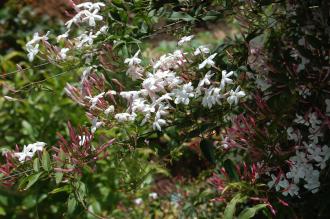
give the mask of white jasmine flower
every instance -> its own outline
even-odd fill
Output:
[[[189,97],[190,98],[194,97],[194,92],[193,94],[194,89],[191,82],[185,84],[181,87],[178,89],[173,90],[173,92],[175,96],[175,104],[184,103],[182,104],[188,105],[190,101]]]
[[[223,70],[222,72],[222,76],[220,84],[220,89],[223,89],[224,88],[226,84],[232,84],[233,82],[233,80],[229,78],[229,77],[233,75],[234,72],[232,71],[231,70],[228,74],[226,70]]]
[[[50,31],[46,31],[48,32],[43,36],[39,36],[39,33],[38,32],[34,33],[33,37],[34,38],[26,43],[26,47],[28,48],[33,45],[38,43],[42,40],[46,41],[48,40],[48,36],[50,33]]]
[[[29,46],[31,47],[27,48],[28,53],[29,52],[27,56],[28,56],[29,61],[31,62],[33,61],[35,56],[38,54],[39,50],[39,44],[37,44],[33,47],[34,46]]]
[[[153,123],[153,129],[156,130],[156,129],[160,131],[161,131],[161,127],[167,124],[166,121],[166,120],[159,118],[155,118],[155,121]]]
[[[195,57],[196,56],[200,54],[206,54],[210,53],[210,49],[207,47],[203,45],[199,46],[194,52]]]
[[[205,85],[210,85],[211,83],[210,78],[211,80],[211,77],[215,74],[210,72],[212,71],[208,71],[202,80],[199,82],[198,87],[203,87]]]
[[[113,113],[115,109],[113,105],[111,105],[104,111],[105,115],[108,115]]]
[[[83,10],[85,11],[81,11],[75,15],[72,19],[68,20],[65,24],[65,26],[69,29],[71,28],[72,24],[77,24],[81,22],[81,18],[85,13],[87,11]]]
[[[326,107],[326,114],[329,115],[330,115],[330,99],[326,99],[325,101]]]
[[[106,94],[117,95],[117,92],[114,90],[110,90],[106,92],[108,93]]]
[[[293,197],[294,196],[298,195],[299,193],[299,187],[295,184],[290,184],[288,188],[281,193],[285,196],[287,196],[288,194]]]
[[[34,33],[33,38],[33,39],[26,43],[26,48],[28,52],[28,58],[31,63],[33,61],[35,56],[38,54],[39,50],[39,42],[42,40],[46,41],[48,40],[48,36],[50,32],[49,31],[43,36],[39,36],[39,33]]]
[[[24,145],[23,150],[22,152],[18,152],[14,153],[14,156],[19,158],[18,159],[22,164],[26,159],[27,158],[32,158],[34,154],[25,146]]]
[[[319,177],[320,173],[318,170],[312,170],[314,171],[309,172],[309,174],[307,175],[305,179],[307,183],[304,186],[305,188],[313,193],[315,193],[317,192],[319,187],[320,187]]]
[[[230,105],[234,104],[237,105],[240,98],[245,96],[245,92],[244,91],[240,91],[240,86],[238,86],[235,91],[231,90],[229,94],[230,95],[227,99],[227,101]]]
[[[81,3],[77,5],[76,4],[76,8],[83,8],[91,11],[92,10],[100,10],[102,6],[103,8],[105,5],[104,3],[100,2],[93,3],[91,2],[83,2],[85,3]]]
[[[172,69],[176,69],[187,61],[184,57],[185,53],[184,54],[181,50],[177,50],[172,53],[166,54],[160,57],[159,59],[153,66],[154,69],[161,69],[164,71]]]
[[[90,140],[92,139],[88,139],[90,138],[85,135],[81,135],[83,136],[78,136],[79,141],[78,145],[79,143],[79,146],[83,146],[84,144]]]
[[[19,158],[18,159],[22,164],[26,159],[27,158],[32,158],[34,155],[36,151],[42,151],[44,146],[47,144],[43,142],[37,142],[35,143],[27,145],[29,146],[24,146],[22,152],[18,152],[14,153],[14,156]]]
[[[89,96],[87,96],[85,97],[91,101],[88,101],[92,104],[91,105],[90,109],[92,109],[96,107],[96,106],[99,101],[99,99],[103,97],[105,93],[106,92],[103,92],[93,97]]]
[[[119,122],[122,123],[128,121],[134,121],[136,116],[135,114],[123,113],[119,113],[115,115],[115,119]]]
[[[199,65],[199,69],[201,69],[207,66],[214,66],[215,62],[213,60],[217,54],[218,53],[215,53],[213,54],[206,59],[200,64]]]
[[[63,38],[64,39],[68,38],[70,30],[66,31],[65,33],[58,36],[57,36],[56,40],[58,41],[56,42],[60,42]]]
[[[60,51],[59,55],[62,60],[66,59],[67,55],[66,53],[69,51],[69,48],[62,48]]]
[[[158,198],[158,194],[154,192],[153,192],[149,194],[149,197],[153,199],[157,199]]]
[[[322,148],[322,150],[321,154],[323,157],[322,161],[321,162],[320,161],[318,165],[321,169],[321,170],[325,168],[327,165],[327,161],[329,160],[330,156],[330,148],[326,145],[325,144]]]
[[[293,131],[295,130],[291,127],[287,128],[287,136],[288,140],[295,140],[293,141],[298,142],[300,137],[300,134],[298,137],[298,134]]]
[[[220,93],[220,88],[215,88],[211,86],[210,88],[205,91],[205,94],[202,100],[202,104],[204,107],[208,107],[209,109],[213,108],[211,107],[216,104],[216,103],[221,104],[220,100],[222,97],[222,95]]]
[[[307,156],[308,159],[313,160],[317,162],[321,162],[323,159],[322,154],[322,150],[321,148],[316,146],[317,145],[313,145],[313,146],[308,148],[307,150],[309,154]]]
[[[142,198],[138,198],[134,200],[134,203],[137,205],[141,205],[143,202]]]
[[[97,120],[99,119],[96,117],[94,117],[92,121],[92,125],[91,132],[94,133],[95,133],[96,130],[103,125],[104,125],[104,123]]]
[[[140,52],[140,50],[138,50],[134,55],[132,58],[126,58],[124,62],[124,63],[128,63],[129,66],[137,65],[141,63],[141,59],[138,58],[138,56]]]
[[[159,104],[163,101],[168,101],[172,100],[171,94],[167,93],[163,95],[157,99],[153,102],[154,106],[156,104]],[[161,109],[166,109],[168,108],[163,106],[165,105],[160,105],[159,107],[159,111]]]
[[[304,179],[304,178],[306,174],[305,165],[301,163],[298,163],[294,165],[290,168],[290,171],[286,173],[286,177],[289,179],[293,180],[294,183],[299,183],[300,179]]]
[[[99,31],[97,31],[95,35],[98,36],[101,34],[107,33],[105,32],[108,30],[108,26],[106,25],[105,25],[101,27]]]
[[[230,140],[228,136],[227,136],[221,141],[221,145],[224,149],[228,149],[229,147]]]
[[[179,47],[180,46],[187,42],[191,41],[194,36],[195,35],[191,35],[189,36],[185,36],[181,38],[178,42]]]
[[[134,99],[131,105],[131,108],[133,112],[139,111],[145,113],[147,113],[149,108],[151,107],[147,104],[146,105],[146,100],[142,98],[137,98],[135,99]]]
[[[141,66],[137,65],[133,65],[129,66],[129,67],[126,73],[126,74],[131,77],[133,81],[140,79],[142,79],[144,73],[144,69]]]
[[[309,122],[303,118],[303,117],[297,114],[296,113],[296,118],[294,120],[295,123],[299,124],[303,124],[307,126],[309,126]]]
[[[308,98],[306,97],[311,96],[311,93],[309,88],[304,85],[301,86],[297,88],[299,95],[303,97],[304,98]]]
[[[308,116],[309,122],[313,129],[318,129],[320,124],[322,123],[322,121],[317,119],[317,115],[314,111],[312,114],[311,112]]]
[[[82,19],[83,23],[84,21],[88,21],[89,25],[90,26],[94,27],[96,25],[96,21],[100,21],[104,19],[103,18],[102,16],[97,14],[100,11],[96,9],[92,13],[88,11],[85,11],[85,16],[87,16]]]
[[[44,147],[46,144],[47,143],[41,142],[35,142],[37,143],[29,144],[27,147],[27,149],[31,150],[33,154],[37,151],[42,151]]]
[[[129,102],[131,102],[135,99],[139,97],[140,93],[139,91],[122,91],[124,92],[120,92],[120,96],[124,98]]]
[[[272,180],[267,183],[267,184],[269,188],[273,188],[275,185],[275,190],[278,191],[280,190],[280,185],[278,183],[283,176],[282,175],[280,179],[279,179],[273,174],[271,174],[271,176]]]
[[[87,44],[92,45],[94,41],[94,39],[98,36],[94,35],[91,31],[88,35],[84,33],[84,34],[81,35],[77,38],[79,43],[77,46],[79,48],[83,46],[87,43]]]

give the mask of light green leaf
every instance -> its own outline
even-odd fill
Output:
[[[266,207],[268,205],[266,204],[259,204],[253,207],[244,209],[240,214],[239,213],[238,219],[248,219],[253,218],[258,211]]]
[[[33,168],[35,172],[39,172],[40,168],[40,166],[39,159],[37,158],[35,158],[33,162]]]
[[[63,173],[61,172],[56,172],[55,175],[55,180],[56,184],[60,184],[58,183],[62,182],[63,177]]]
[[[241,196],[241,194],[237,194],[237,195],[233,197],[229,204],[227,204],[227,205],[224,212],[224,219],[233,219],[235,214],[236,209],[236,205],[239,203],[241,203],[245,201],[247,197],[245,196]]]
[[[71,214],[75,211],[77,204],[77,202],[74,196],[75,195],[70,195],[68,199],[68,206],[67,204],[68,209],[68,213]]]
[[[0,214],[1,216],[5,216],[6,214],[6,213],[3,207],[0,206]]]
[[[51,169],[51,163],[49,153],[45,150],[44,149],[42,156],[42,166],[46,171],[50,171]]]
[[[51,191],[49,194],[55,194],[61,192],[67,192],[71,191],[71,186],[67,185],[65,185],[65,186],[57,188]]]
[[[168,19],[175,20],[183,20],[189,22],[195,20],[195,18],[188,14],[180,12],[174,12],[170,15],[172,16]]]

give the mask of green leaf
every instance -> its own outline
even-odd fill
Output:
[[[29,189],[30,187],[36,183],[43,172],[39,172],[41,173],[37,173],[28,177],[28,183],[26,187],[25,186],[25,190]]]
[[[221,13],[214,11],[209,11],[209,13],[208,11],[204,17],[202,17],[202,20],[207,21],[215,20],[222,15],[221,14]]]
[[[244,209],[240,214],[239,213],[238,219],[248,219],[253,218],[258,211],[268,206],[266,205],[268,204],[259,204],[253,207]]]
[[[56,172],[55,175],[55,180],[56,184],[58,184],[62,182],[63,176],[64,174],[61,172]]]
[[[45,150],[44,149],[42,156],[42,166],[46,171],[50,171],[51,169],[51,163],[49,153]]]
[[[65,185],[65,186],[57,188],[51,191],[50,194],[55,194],[61,192],[70,192],[71,190],[71,186],[67,185]]]
[[[175,20],[183,20],[189,22],[195,20],[195,18],[188,14],[180,12],[174,12],[170,15],[172,16],[168,19]]]
[[[72,214],[75,210],[77,206],[77,202],[74,196],[75,195],[70,195],[68,199],[67,206],[68,210],[67,208],[69,214]]]
[[[234,163],[229,159],[225,160],[225,161],[223,165],[231,180],[234,180],[238,181],[239,179],[239,177],[236,171],[236,169]]]
[[[39,172],[40,168],[39,158],[35,158],[33,162],[33,168],[35,172]]]
[[[143,22],[140,29],[141,33],[147,33],[148,31],[148,25],[144,22]]]
[[[1,216],[5,216],[6,214],[6,213],[3,207],[0,206],[0,214]]]
[[[202,152],[204,156],[209,162],[214,163],[215,163],[215,154],[214,149],[213,142],[209,140],[203,139],[200,144],[200,147]]]
[[[236,206],[237,204],[245,201],[247,197],[245,196],[241,196],[241,194],[237,194],[237,195],[233,197],[229,204],[227,204],[227,205],[224,212],[224,219],[233,219],[235,214],[236,208]]]

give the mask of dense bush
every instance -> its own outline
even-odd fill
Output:
[[[10,32],[14,26],[8,25],[4,28],[17,41],[10,43],[1,59],[3,74],[1,107],[2,111],[4,157],[0,170],[4,193],[0,197],[0,214],[7,217],[150,218],[326,218],[329,213],[329,172],[328,161],[330,157],[329,140],[330,115],[329,68],[329,3],[325,1],[230,1],[223,0],[205,1],[122,1],[82,2],[68,0],[62,2],[66,12],[44,21],[32,22],[35,18],[29,9],[14,21],[3,19],[3,23],[12,22],[23,32]],[[33,35],[28,33],[19,23],[27,19],[36,27]],[[10,1],[2,13],[10,18],[16,9]],[[222,28],[228,34],[225,39],[208,37]],[[64,25],[55,24],[66,15]],[[26,57],[22,55],[21,45],[28,53]],[[86,113],[87,122],[80,112],[83,108]]]

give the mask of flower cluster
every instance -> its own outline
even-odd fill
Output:
[[[301,128],[308,128],[309,136],[303,136],[299,128],[295,129],[292,127],[287,128],[287,134],[288,140],[292,141],[296,144],[300,145],[297,149],[294,156],[290,157],[288,161],[289,165],[289,170],[286,174],[282,174],[278,177],[272,176],[272,180],[268,183],[269,187],[275,187],[277,192],[282,189],[282,194],[294,196],[299,194],[300,189],[299,185],[303,183],[304,188],[313,193],[315,193],[319,190],[320,184],[319,177],[320,179],[320,170],[322,170],[326,167],[326,163],[330,157],[330,148],[326,145],[319,144],[322,140],[323,134],[321,127],[322,121],[319,120],[316,112],[310,112],[304,117],[297,114],[293,122],[294,124],[302,126]]]
[[[118,113],[114,116],[119,122],[134,121],[140,112],[144,117],[141,124],[143,124],[153,118],[152,122],[153,128],[161,131],[162,127],[169,123],[164,117],[169,114],[169,110],[173,108],[170,101],[174,101],[174,104],[180,104],[189,105],[192,98],[198,99],[202,95],[202,105],[209,108],[216,104],[221,104],[221,99],[227,98],[228,104],[238,104],[239,99],[245,96],[245,92],[240,91],[239,85],[235,91],[226,92],[226,85],[233,84],[233,80],[229,78],[235,73],[223,70],[220,85],[218,88],[215,81],[210,80],[215,74],[210,71],[205,74],[204,78],[199,81],[196,87],[193,86],[194,81],[189,81],[189,75],[185,75],[179,70],[187,67],[187,63],[193,62],[193,58],[186,52],[180,49],[168,54],[161,56],[152,66],[154,72],[146,72],[142,66],[140,66],[141,61],[138,57],[139,51],[131,58],[124,61],[129,65],[128,74],[134,80],[141,79],[141,90],[129,91],[124,91],[119,94],[126,100],[129,107],[126,112]],[[208,65],[214,66],[213,58],[217,55],[214,54],[207,58],[199,65],[199,69],[203,68]],[[182,45],[190,40],[192,36],[182,38],[177,45]],[[207,46],[199,46],[196,51],[202,50],[208,54]],[[200,54],[195,52],[193,55]]]
[[[37,143],[29,144],[26,146],[24,146],[22,152],[18,152],[14,153],[14,156],[18,158],[18,160],[22,163],[26,161],[27,159],[31,159],[37,151],[42,151],[46,143],[42,142],[35,142]]]
[[[119,91],[111,90],[107,90],[103,83],[104,79],[101,73],[93,73],[95,67],[89,66],[84,70],[81,90],[69,85],[66,87],[67,94],[73,99],[82,105],[88,107],[92,120],[97,120],[103,115],[103,122],[101,118],[97,126],[93,126],[94,130],[104,124],[109,118],[113,118],[119,123],[138,121],[142,126],[149,121],[152,125],[153,129],[161,131],[161,129],[172,121],[166,117],[175,110],[175,105],[182,104],[188,106],[193,102],[201,102],[203,106],[210,109],[217,104],[222,104],[222,101],[226,101],[231,105],[237,105],[240,99],[245,96],[245,92],[240,90],[240,86],[237,86],[235,90],[229,88],[235,85],[234,80],[234,71],[221,70],[221,81],[212,80],[216,75],[219,70],[215,67],[215,63],[211,60],[215,59],[216,53],[202,61],[203,67],[213,67],[199,81],[198,78],[203,72],[200,67],[196,68],[193,64],[200,62],[202,55],[209,53],[209,49],[205,46],[199,46],[192,55],[182,49],[163,55],[157,60],[146,66],[141,66],[142,60],[139,58],[140,50],[135,53],[133,57],[123,60],[128,66],[127,74],[133,81],[137,81],[140,85],[140,90],[121,91],[124,87],[118,80],[113,79],[114,84],[118,86]],[[123,99],[127,102],[127,107],[125,111],[120,111],[119,99]],[[189,41],[190,37],[183,40],[185,44]]]
[[[26,43],[26,48],[28,52],[28,57],[31,62],[33,61],[35,56],[39,53],[40,46],[39,42],[42,41],[47,49],[47,58],[52,60],[52,54],[55,54],[55,59],[61,61],[65,60],[68,56],[68,52],[73,49],[79,49],[83,47],[92,45],[94,41],[99,35],[103,34],[107,31],[108,27],[103,25],[96,33],[85,31],[75,38],[69,39],[69,34],[71,30],[73,24],[88,23],[89,27],[93,28],[96,26],[96,22],[103,20],[103,16],[99,15],[100,9],[106,5],[101,2],[91,3],[93,2],[86,2],[77,5],[73,4],[73,8],[77,13],[74,17],[65,23],[68,30],[63,34],[57,36],[56,39],[58,43],[64,41],[68,48],[61,48],[53,45],[48,42],[50,31],[49,31],[43,36],[39,36],[39,33],[35,33],[32,40]]]
[[[27,42],[26,47],[26,48],[28,52],[28,58],[31,63],[34,59],[34,58],[39,52],[40,41],[45,42],[48,40],[48,35],[50,34],[49,30],[44,36],[39,36],[39,33],[35,33],[33,36],[33,39]]]

